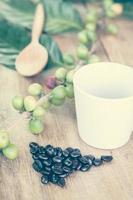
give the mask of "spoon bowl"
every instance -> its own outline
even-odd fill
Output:
[[[41,45],[38,43],[32,42],[25,48],[22,51],[19,55],[16,60],[16,69],[21,75],[26,76],[33,76],[37,74],[43,70],[44,66],[46,66],[48,59],[48,54],[46,48],[45,48]]]

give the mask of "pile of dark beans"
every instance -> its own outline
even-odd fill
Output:
[[[99,158],[96,158],[92,155],[82,155],[79,149],[69,147],[64,150],[61,149],[63,148],[57,147],[53,147],[52,145],[48,145],[44,147],[43,146],[39,146],[37,143],[33,142],[29,144],[31,154],[34,161],[32,165],[33,169],[38,172],[42,175],[41,180],[42,183],[45,184],[52,183],[57,185],[61,187],[65,187],[65,178],[69,176],[71,174],[76,171],[80,171],[85,172],[89,170],[92,166],[96,166],[97,167],[101,165],[105,162],[109,162],[114,158],[111,156],[106,156],[104,155]]]

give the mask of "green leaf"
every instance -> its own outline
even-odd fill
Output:
[[[62,0],[52,0],[46,1],[48,0],[42,0],[44,1],[45,9],[47,14],[47,18],[46,31],[51,34],[55,34],[64,32],[69,31],[73,31],[78,30],[78,31],[82,29],[82,21],[79,12],[75,9],[74,9],[72,4],[67,2],[63,2]]]
[[[33,4],[33,2],[29,0],[0,0],[0,6],[1,10],[0,14],[0,18],[3,18],[12,23],[26,27],[28,27],[30,29],[32,26],[33,18],[33,14],[35,11],[35,4]]]
[[[50,36],[43,34],[40,39],[40,43],[45,46],[48,50],[49,54],[49,60],[47,66],[47,67],[56,66],[62,66],[63,64],[63,59],[62,54],[57,44],[54,40],[52,40]]]
[[[21,50],[30,42],[30,31],[25,29],[26,28],[16,25],[14,25],[10,23],[6,20],[0,20],[0,64],[2,64],[10,68],[15,69],[15,61],[16,57]],[[53,41],[51,37],[47,35],[43,34],[40,39],[41,44],[45,46],[47,48],[49,55],[49,59],[47,67],[49,67],[57,65],[62,65],[63,63],[62,55],[60,51],[58,46],[55,41]]]
[[[50,34],[55,34],[64,32],[69,31],[78,31],[82,29],[82,21],[79,12],[75,9],[73,7],[71,3],[67,2],[63,2],[63,0],[42,0],[41,2],[45,3],[44,4],[45,9],[46,13],[46,24],[45,31],[49,33]],[[2,17],[15,24],[17,24],[25,27],[29,29],[31,29],[35,10],[37,1],[38,3],[41,0],[0,0],[0,9],[1,7],[0,17]]]

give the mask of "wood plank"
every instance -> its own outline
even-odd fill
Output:
[[[133,46],[132,38],[133,36],[133,22],[131,21],[123,20],[119,20],[115,22],[119,29],[119,33],[118,33],[117,37],[116,37],[109,35],[105,37],[106,36],[101,37],[101,40],[104,47],[108,55],[110,60],[116,62],[124,64],[131,66],[133,66]]]

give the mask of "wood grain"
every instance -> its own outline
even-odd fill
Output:
[[[85,144],[78,136],[76,117],[73,100],[67,101],[62,107],[56,108],[52,108],[45,118],[45,123],[46,125],[44,133],[38,137],[33,135],[28,131],[27,124],[27,120],[12,109],[11,104],[11,98],[16,94],[21,93],[26,96],[27,92],[27,86],[32,82],[36,81],[43,82],[45,78],[41,75],[31,79],[27,79],[20,76],[15,72],[1,66],[0,71],[1,78],[0,79],[0,106],[1,104],[0,113],[0,128],[9,128],[11,140],[19,146],[20,150],[20,157],[14,161],[10,161],[1,156],[0,157],[0,200],[77,200],[129,200],[133,200],[133,136],[130,140],[124,147],[111,151],[107,151],[95,149]],[[87,173],[79,172],[72,175],[67,180],[67,184],[64,189],[60,189],[59,187],[52,185],[45,186],[41,184],[39,175],[31,169],[32,162],[28,146],[30,141],[35,141],[43,145],[50,144],[63,147],[71,146],[80,148],[82,152],[86,154],[91,153],[97,156],[110,153],[114,156],[113,164],[107,164],[98,168],[93,168]],[[120,27],[120,32],[118,38],[110,36],[106,36],[99,41],[98,48],[98,52],[103,60],[109,60],[133,66],[133,46],[132,33],[133,23],[119,20],[118,23]],[[69,36],[65,36],[55,37],[64,52],[74,51],[77,41]],[[16,126],[12,125],[15,121]]]

